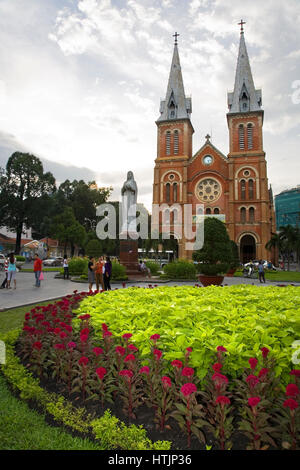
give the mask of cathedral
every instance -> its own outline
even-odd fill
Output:
[[[229,153],[226,155],[213,145],[207,134],[203,146],[194,153],[192,141],[194,130],[191,120],[192,106],[191,98],[186,97],[181,70],[176,32],[174,50],[165,100],[160,102],[160,116],[156,122],[157,128],[157,157],[155,161],[153,192],[153,204],[166,205],[169,219],[171,236],[178,241],[178,257],[192,259],[192,250],[187,250],[184,236],[177,236],[183,233],[183,220],[177,217],[176,207],[182,209],[185,204],[191,204],[194,222],[197,216],[196,205],[203,204],[205,216],[220,218],[226,225],[230,239],[237,243],[241,262],[257,259],[269,260],[274,257],[265,248],[266,243],[270,240],[272,232],[276,232],[272,190],[268,186],[266,158],[263,148],[263,128],[264,112],[262,108],[262,91],[255,88],[244,36],[243,21],[241,21],[241,32],[234,87],[234,91],[227,94],[228,104],[227,120],[229,135]],[[159,232],[164,233],[165,218],[160,218],[159,223]]]

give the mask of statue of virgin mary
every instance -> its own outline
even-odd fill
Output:
[[[122,199],[122,204],[121,208],[122,214],[122,227],[121,232],[126,233],[130,232],[135,233],[136,231],[136,214],[137,192],[137,185],[134,179],[133,172],[129,170],[127,174],[127,179],[124,183],[121,191]]]

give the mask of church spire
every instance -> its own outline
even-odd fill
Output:
[[[248,55],[244,35],[243,25],[246,23],[241,20],[241,29],[239,51],[236,71],[235,80],[234,91],[228,94],[228,101],[229,113],[236,113],[253,111],[257,111],[261,110],[262,100],[261,90],[256,90],[254,84]]]
[[[186,98],[184,88],[179,57],[177,41],[178,33],[174,33],[175,40],[174,49],[168,84],[166,96],[165,100],[162,100],[160,104],[160,112],[161,114],[158,121],[167,121],[175,119],[190,119],[190,115],[192,111],[191,98]]]

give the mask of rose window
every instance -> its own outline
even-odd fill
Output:
[[[220,196],[222,191],[221,186],[219,182],[211,178],[207,178],[205,179],[200,181],[197,186],[196,189],[196,194],[199,200],[203,202],[213,202],[217,200]]]

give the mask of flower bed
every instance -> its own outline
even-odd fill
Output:
[[[36,375],[47,388],[55,386],[62,394],[59,399],[41,389],[36,381],[30,386],[25,386],[27,397],[38,396],[43,405],[62,421],[67,420],[73,427],[83,425],[108,444],[114,435],[119,433],[114,424],[110,430],[106,420],[119,420],[106,414],[100,418],[108,406],[127,417],[128,422],[144,422],[153,435],[172,440],[177,437],[179,426],[186,442],[180,448],[201,448],[213,441],[213,449],[241,448],[241,440],[245,439],[244,447],[249,449],[282,448],[298,449],[299,423],[299,370],[289,370],[289,384],[284,388],[276,376],[277,358],[266,344],[259,344],[257,354],[252,354],[235,378],[226,373],[231,353],[227,346],[217,346],[210,356],[210,364],[204,381],[200,379],[192,365],[194,350],[191,346],[184,346],[178,357],[169,360],[165,351],[165,340],[158,332],[147,337],[148,355],[141,354],[134,335],[128,331],[118,335],[112,333],[106,323],[102,322],[100,331],[94,327],[93,318],[88,314],[79,315],[74,322],[72,310],[88,294],[75,292],[74,296],[68,296],[61,301],[47,306],[33,309],[26,314],[24,326],[17,345],[18,354],[28,369]],[[154,445],[142,434],[143,448],[167,449],[168,443],[159,441]],[[77,405],[77,420],[71,407],[66,414],[63,404],[67,397]],[[24,388],[24,381],[16,378],[17,367],[9,368],[13,382],[18,382],[20,388]],[[102,293],[95,296],[89,296],[89,300],[106,301],[108,294]],[[85,410],[91,410],[99,417],[92,420]],[[144,431],[139,428],[133,428],[137,436]],[[193,289],[199,292],[208,289]],[[136,448],[141,448],[136,441]],[[155,291],[150,289],[143,292]]]

